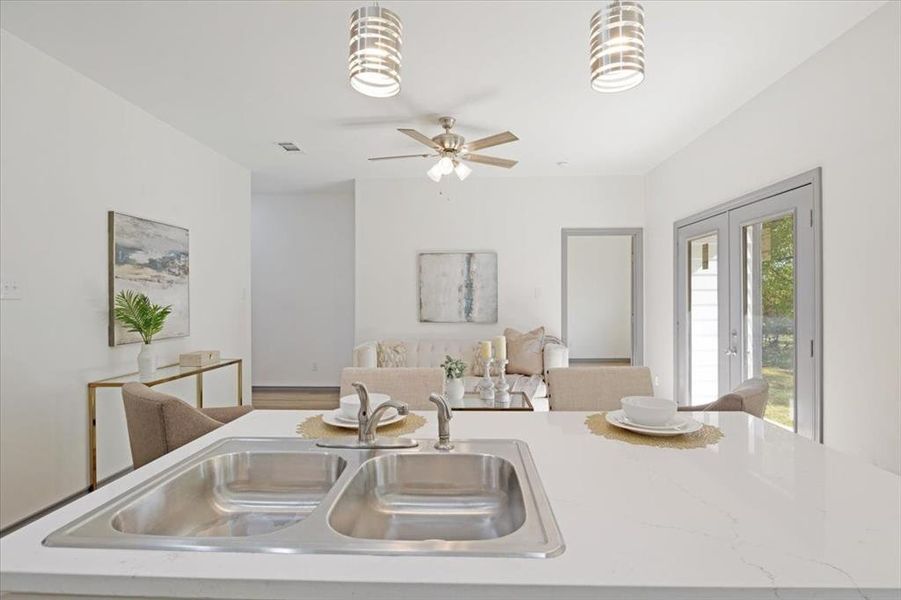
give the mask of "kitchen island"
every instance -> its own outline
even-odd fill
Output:
[[[93,597],[264,598],[404,598],[408,597],[533,598],[898,598],[901,593],[901,478],[742,413],[702,413],[696,417],[721,429],[725,437],[716,445],[691,450],[633,445],[592,435],[583,423],[588,413],[566,412],[536,413],[455,413],[450,429],[454,439],[510,438],[527,442],[564,540],[565,552],[553,558],[527,558],[237,553],[44,547],[41,542],[50,533],[219,440],[231,437],[296,437],[296,424],[319,411],[255,411],[3,538],[0,542],[0,590],[15,599],[19,594],[64,594]],[[423,440],[435,438],[436,414],[424,412],[428,423],[411,437]]]

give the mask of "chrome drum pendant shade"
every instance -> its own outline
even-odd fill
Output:
[[[401,79],[400,74],[401,64],[402,24],[400,18],[390,10],[376,6],[366,6],[353,11],[350,21],[349,64],[350,85],[357,91],[367,96],[384,98],[396,95],[400,90]]]
[[[593,15],[590,24],[590,59],[591,85],[594,90],[607,93],[625,91],[643,82],[645,65],[644,47],[645,43],[644,10],[639,2],[614,0]]]

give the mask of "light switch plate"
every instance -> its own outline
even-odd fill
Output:
[[[22,292],[17,281],[5,280],[0,283],[0,300],[22,300]]]

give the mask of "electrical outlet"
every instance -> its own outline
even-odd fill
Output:
[[[22,291],[17,281],[7,280],[1,282],[0,283],[0,300],[22,300]]]
[[[312,364],[312,370],[313,372],[317,372],[318,370],[318,363],[314,362]]]
[[[659,376],[655,376],[654,379],[654,385],[655,387],[659,387],[660,383],[659,378]]]

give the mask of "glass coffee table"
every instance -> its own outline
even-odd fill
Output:
[[[534,411],[533,406],[527,394],[523,392],[510,392],[510,401],[505,403],[498,402],[497,400],[482,400],[477,393],[466,393],[462,399],[449,401],[452,410],[471,411]]]

